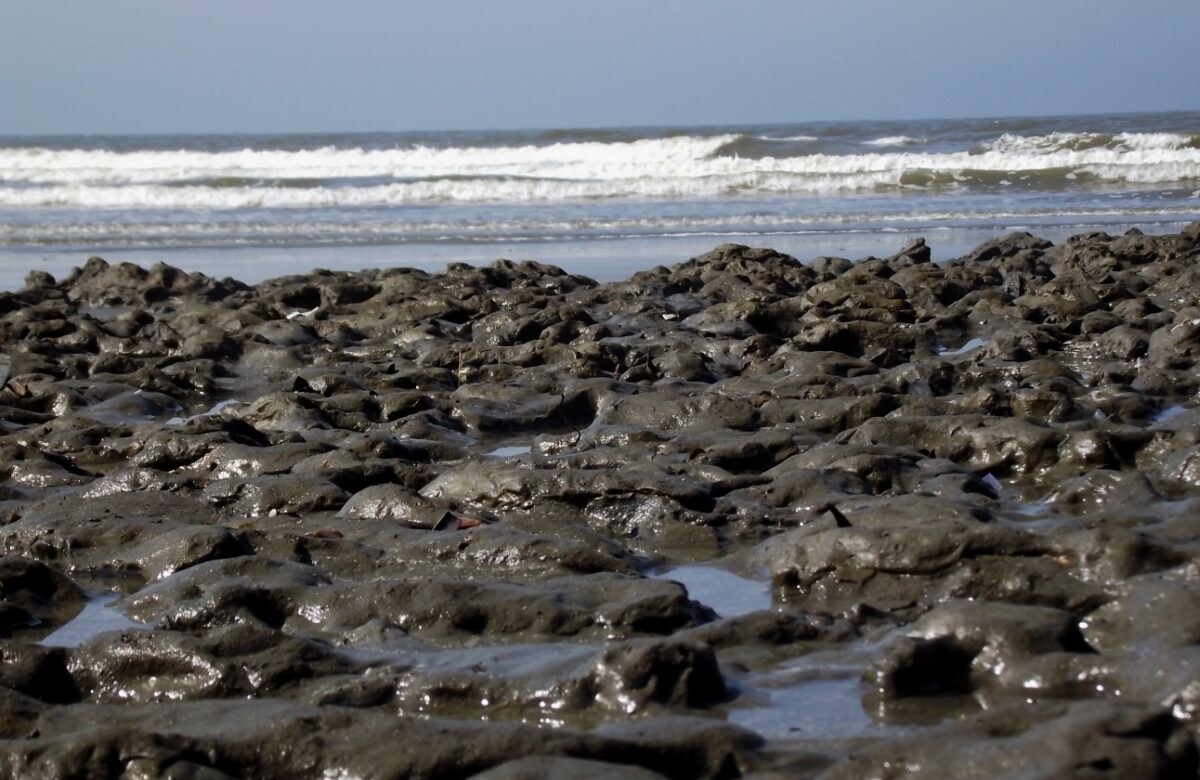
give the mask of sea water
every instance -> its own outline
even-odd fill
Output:
[[[1166,231],[1200,218],[1200,112],[1154,114],[887,122],[831,122],[788,125],[372,134],[0,137],[0,288],[12,289],[34,268],[60,274],[94,254],[148,265],[157,261],[248,281],[320,267],[337,269],[405,265],[435,270],[455,261],[482,263],[501,257],[553,263],[601,279],[618,278],[640,268],[681,261],[725,241],[770,246],[805,259],[822,254],[852,257],[893,254],[911,236],[924,235],[938,258],[955,257],[982,240],[1013,230],[1030,230],[1054,241],[1084,229]]]

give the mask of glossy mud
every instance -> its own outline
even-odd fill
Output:
[[[1200,691],[1200,438],[1194,398],[1200,386],[1200,225],[1170,236],[1084,234],[1055,245],[1025,233],[992,240],[959,260],[937,264],[921,240],[886,258],[794,258],[736,245],[606,284],[532,262],[450,267],[438,274],[399,269],[286,277],[251,286],[160,266],[148,269],[93,260],[61,281],[35,273],[21,292],[0,295],[0,329],[9,377],[0,393],[0,655],[0,775],[38,777],[731,777],[791,777],[944,776],[1194,776]]]

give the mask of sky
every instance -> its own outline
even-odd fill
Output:
[[[959,0],[608,0],[597,4],[562,0],[449,0],[419,3],[408,0],[207,0],[200,2],[149,0],[14,0],[0,4],[0,134],[349,131],[741,124],[833,120],[1039,115],[1200,109],[1199,1],[1188,0],[1007,0],[998,4]]]

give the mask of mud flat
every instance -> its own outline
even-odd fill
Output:
[[[61,778],[398,777],[1195,777],[1200,681],[1200,223],[1172,236],[1083,234],[1055,245],[1024,233],[992,240],[957,261],[935,264],[922,240],[887,258],[809,260],[734,245],[607,285],[534,263],[308,274],[248,285],[159,266],[147,270],[94,259],[62,281],[35,273],[21,292],[0,294],[0,479],[0,776]]]

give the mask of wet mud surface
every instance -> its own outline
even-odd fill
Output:
[[[536,264],[308,274],[250,286],[159,266],[148,270],[94,259],[62,282],[35,273],[21,292],[0,294],[0,546],[0,775],[55,778],[656,777],[1195,777],[1200,675],[1200,223],[1175,236],[1081,234],[1056,246],[1024,233],[994,239],[960,260],[934,265],[920,240],[887,259],[794,258],[727,244],[702,257],[605,285]]]

